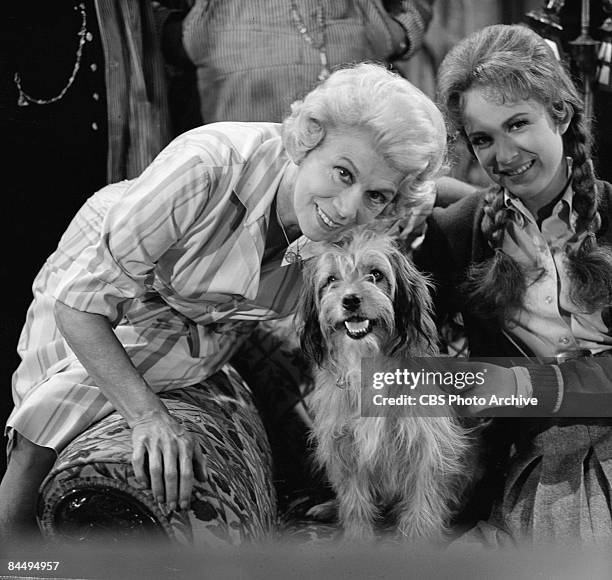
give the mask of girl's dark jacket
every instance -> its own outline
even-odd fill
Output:
[[[511,342],[503,334],[499,324],[495,318],[484,320],[473,315],[467,310],[459,288],[469,265],[483,262],[493,256],[493,251],[486,241],[480,227],[483,216],[483,204],[486,191],[478,191],[444,208],[436,207],[429,219],[426,237],[415,257],[416,264],[424,271],[431,275],[436,288],[434,295],[437,319],[442,322],[446,315],[462,312],[471,358],[498,357],[511,357],[515,360],[526,360]],[[598,416],[602,414],[602,403],[608,408],[606,415],[612,417],[612,356],[596,356],[572,359],[559,365],[563,377],[564,389],[563,402],[557,416]],[[529,370],[534,388],[534,395],[540,399],[539,413],[553,410],[558,394],[557,374],[551,365],[525,364]],[[603,224],[596,236],[600,244],[612,244],[612,186],[606,182],[598,182],[600,197],[599,210]],[[603,317],[612,334],[612,305],[603,309]]]
[[[500,410],[497,417],[482,433],[482,454],[483,476],[459,519],[468,523],[487,518],[492,503],[500,497],[508,475],[509,461],[514,454],[513,449],[529,448],[529,440],[552,427],[579,423],[612,426],[612,349],[606,355],[573,359],[559,364],[564,383],[563,402],[558,412],[553,414],[559,391],[557,375],[551,364],[525,364],[529,370],[535,394],[540,400],[536,413],[520,410],[525,416],[517,417],[517,409]],[[430,274],[435,285],[434,299],[438,321],[443,321],[447,315],[462,312],[471,358],[498,357],[512,357],[518,366],[526,360],[505,337],[495,319],[482,320],[467,311],[459,289],[469,265],[482,262],[492,257],[493,253],[482,233],[480,225],[483,218],[483,204],[486,191],[481,191],[467,196],[445,208],[435,208],[428,221],[428,227],[424,243],[414,257],[415,263],[424,271]],[[599,181],[601,226],[597,236],[599,244],[612,244],[612,185]],[[612,334],[612,307],[604,308],[603,316]]]

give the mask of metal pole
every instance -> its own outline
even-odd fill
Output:
[[[581,33],[579,37],[570,43],[572,50],[572,55],[577,65],[582,77],[585,115],[585,120],[589,131],[593,114],[594,105],[593,82],[595,76],[597,61],[597,48],[598,42],[589,36],[590,20],[590,9],[589,0],[582,0],[581,11]]]

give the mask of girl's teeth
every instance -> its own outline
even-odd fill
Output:
[[[529,162],[513,171],[509,172],[507,172],[507,175],[511,176],[515,176],[520,174],[524,172],[530,167],[532,162]]]

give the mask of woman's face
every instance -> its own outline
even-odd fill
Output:
[[[358,224],[366,224],[374,220],[394,199],[404,175],[391,167],[375,149],[372,140],[366,131],[356,130],[329,131],[321,144],[307,154],[298,168],[294,186],[292,223],[299,225],[301,232],[313,241],[332,241],[338,239],[343,231]]]
[[[550,202],[562,189],[567,179],[562,137],[569,124],[556,125],[543,105],[533,100],[522,100],[511,103],[499,104],[479,88],[468,90],[465,96],[464,118],[466,134],[479,162],[490,178],[521,199],[532,213]]]

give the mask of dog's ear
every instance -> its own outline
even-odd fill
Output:
[[[437,352],[437,330],[432,316],[433,306],[431,295],[431,284],[426,276],[418,271],[405,255],[400,252],[397,248],[393,248],[389,256],[396,276],[396,289],[393,304],[395,315],[396,333],[397,337],[395,342],[391,347],[391,354],[409,345],[426,344],[425,350],[431,352]]]
[[[301,347],[306,357],[319,365],[322,363],[324,354],[323,344],[324,340],[323,335],[320,328],[318,306],[318,299],[315,281],[316,281],[315,268],[307,266],[303,272],[303,284],[301,292],[298,311],[299,334]]]

